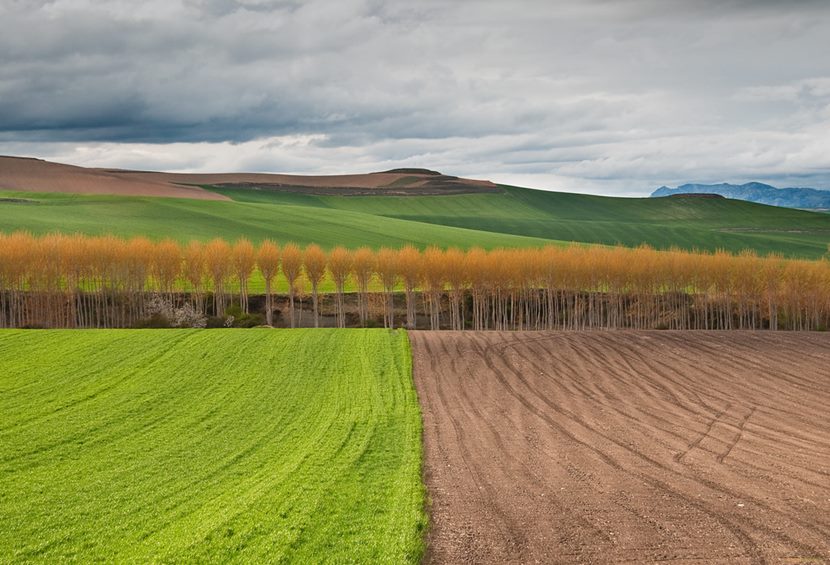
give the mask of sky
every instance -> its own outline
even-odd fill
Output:
[[[38,157],[77,165],[175,171],[228,172],[358,173],[400,167],[425,167],[452,174],[544,189],[626,196],[643,195],[664,184],[761,181],[783,186],[830,188],[830,3],[825,0],[651,0],[447,1],[317,0],[0,0],[0,154]]]

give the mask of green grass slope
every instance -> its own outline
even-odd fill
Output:
[[[364,212],[305,205],[301,202],[291,203],[216,201],[140,197],[94,196],[0,192],[0,231],[8,232],[21,229],[40,234],[56,231],[96,235],[109,233],[124,236],[146,235],[155,238],[169,237],[183,241],[219,237],[231,240],[244,236],[256,242],[266,238],[303,244],[316,243],[326,247],[341,245],[356,247],[363,245],[399,247],[409,243],[423,247],[433,245],[468,247],[477,245],[488,248],[503,246],[517,247],[542,245],[550,242],[544,239],[455,227],[376,215]]]
[[[613,245],[635,246],[646,243],[658,248],[676,247],[705,250],[726,249],[735,252],[750,248],[762,253],[776,252],[791,256],[814,258],[824,255],[830,240],[830,218],[827,214],[762,205],[738,200],[695,198],[617,198],[535,190],[505,186],[503,194],[477,194],[445,196],[399,197],[352,197],[318,196],[234,189],[214,189],[238,201],[302,206],[341,210],[440,225],[563,241],[574,241]]]
[[[409,242],[418,245],[505,247],[536,246],[552,242],[574,242],[634,246],[645,243],[658,248],[680,247],[686,249],[739,251],[750,248],[762,254],[774,252],[793,257],[816,258],[825,255],[830,237],[830,215],[724,199],[688,198],[616,198],[505,187],[503,193],[438,196],[321,196],[240,189],[213,189],[234,199],[222,202],[152,198],[53,194],[0,193],[0,231],[24,229],[37,233],[54,231],[171,237],[181,240],[221,237],[231,240],[243,235],[257,242],[265,237],[304,244],[315,242],[327,247],[340,244],[352,247],[361,245],[398,247]]]
[[[424,491],[421,482],[421,424],[411,373],[409,345],[405,333],[376,330],[143,330],[141,331],[0,331],[0,562],[160,562],[339,562],[417,563],[422,553]]]

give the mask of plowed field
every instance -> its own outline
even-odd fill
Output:
[[[435,563],[580,562],[796,563],[830,561],[830,334],[714,332],[498,333],[411,332],[415,377],[424,413],[425,470],[432,515],[427,561]]]

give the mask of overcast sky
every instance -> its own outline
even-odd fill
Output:
[[[134,0],[0,0],[0,153],[36,156],[80,165],[191,171],[257,171],[318,173],[364,172],[403,166],[427,167],[450,173],[548,189],[627,195],[645,194],[665,183],[762,180],[779,185],[830,188],[830,3],[826,0],[693,0],[446,1]]]

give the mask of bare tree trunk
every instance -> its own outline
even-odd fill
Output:
[[[273,326],[273,309],[271,287],[271,280],[267,278],[265,282],[266,314],[266,324],[269,326]]]

